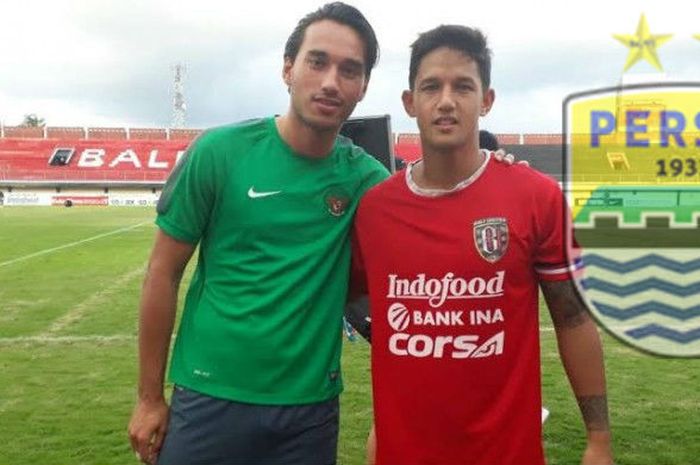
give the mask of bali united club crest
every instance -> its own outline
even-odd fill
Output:
[[[478,220],[473,223],[473,231],[476,248],[481,256],[489,262],[493,263],[499,260],[503,256],[507,249],[509,238],[508,227],[506,218],[500,217],[495,217],[491,218],[486,218]]]

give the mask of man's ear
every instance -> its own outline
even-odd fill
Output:
[[[480,115],[485,117],[489,113],[494,103],[495,99],[495,93],[494,89],[490,88],[484,93],[482,100]]]
[[[358,102],[362,101],[364,99],[368,87],[369,79],[365,79],[365,82],[360,95],[358,99]]]
[[[401,96],[404,108],[407,114],[411,117],[415,117],[415,110],[413,96],[413,92],[410,90],[404,90]]]
[[[293,62],[290,58],[286,58],[285,57],[283,66],[282,75],[284,81],[288,88],[291,86],[291,70],[293,66]]]

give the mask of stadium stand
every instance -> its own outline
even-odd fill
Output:
[[[563,142],[563,138],[561,134],[525,134],[523,137],[523,145],[561,145]]]
[[[169,140],[184,140],[189,141],[201,134],[202,130],[198,129],[169,129]]]
[[[419,135],[417,134],[398,134],[396,137],[396,141],[394,145],[394,151],[396,156],[407,162],[411,162],[420,158],[422,152]]]
[[[46,134],[52,134],[52,138],[22,137],[0,137],[0,185],[7,186],[34,185],[60,185],[80,183],[112,185],[117,184],[139,184],[147,187],[162,185],[188,144],[187,140],[167,140],[165,130],[136,130],[134,135],[139,139],[126,139],[127,131],[108,128],[91,128],[86,131],[88,139],[80,138],[80,133],[73,128],[60,128],[56,131],[47,129]],[[19,132],[10,130],[4,133],[14,135]],[[90,139],[90,134],[97,138]]]
[[[531,166],[561,181],[563,177],[562,148],[562,136],[558,134],[496,134],[499,144],[509,153],[513,153],[518,160],[527,160]],[[422,151],[418,134],[401,133],[397,135],[394,147],[396,155],[406,162],[410,162],[420,158]]]
[[[7,189],[30,186],[35,188],[46,187],[55,189],[84,185],[93,189],[124,188],[137,186],[151,190],[161,187],[170,172],[189,143],[203,131],[196,129],[77,127],[54,127],[36,128],[0,127],[0,187]],[[561,134],[496,134],[501,146],[521,160],[527,160],[533,167],[562,180]],[[418,133],[401,133],[395,135],[394,151],[397,157],[409,162],[420,158],[422,152]]]
[[[127,140],[127,132],[126,128],[87,128],[87,139],[94,140]]]
[[[561,143],[554,145],[550,144],[514,145],[506,144],[502,146],[508,153],[514,154],[517,160],[526,160],[534,168],[553,177],[561,182],[563,178],[562,148]]]
[[[6,138],[37,139],[43,139],[45,136],[44,128],[38,127],[23,127],[20,126],[16,127],[3,127],[3,137]]]
[[[51,139],[86,139],[86,132],[85,128],[79,127],[48,127],[46,130],[46,138]]]
[[[518,145],[522,143],[522,134],[495,134],[499,142],[499,145],[503,146],[508,145]]]
[[[168,139],[168,132],[166,129],[150,128],[133,128],[128,130],[128,139],[133,140],[164,140]]]

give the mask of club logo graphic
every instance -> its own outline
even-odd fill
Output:
[[[509,235],[506,218],[498,217],[481,219],[473,223],[473,234],[476,247],[480,255],[486,260],[493,263],[499,260],[505,253],[508,247]]]
[[[389,324],[395,331],[401,331],[405,330],[408,326],[410,321],[410,317],[408,309],[402,304],[398,303],[394,303],[389,307],[387,315]]]
[[[564,103],[565,127],[565,160],[564,187],[573,215],[573,227],[580,251],[569,247],[569,251],[581,255],[585,266],[584,274],[577,284],[591,312],[598,322],[616,337],[642,351],[672,357],[700,357],[700,84],[666,82],[629,85],[571,95]]]

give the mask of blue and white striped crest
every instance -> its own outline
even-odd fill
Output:
[[[693,83],[662,83],[613,88],[573,95],[565,101],[565,189],[573,214],[573,224],[585,267],[584,275],[578,284],[584,299],[598,322],[618,338],[645,352],[674,357],[700,357],[700,85]]]

